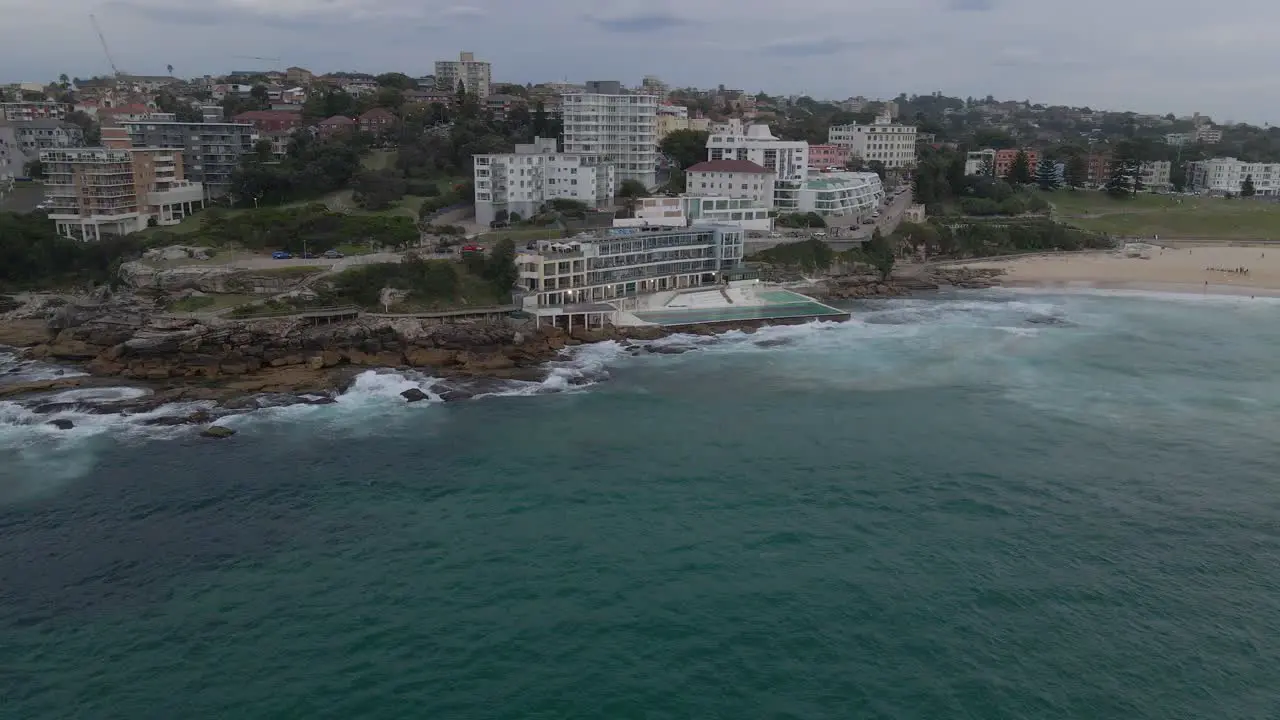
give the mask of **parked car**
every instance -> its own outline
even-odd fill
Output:
[[[483,253],[484,249],[480,246],[476,245],[464,245],[461,249],[461,253]]]
[[[301,258],[306,259],[316,259],[320,256],[310,252],[305,252],[300,255]]]
[[[275,251],[271,254],[272,259],[292,259],[293,255],[289,252],[285,251]]]
[[[812,233],[812,237],[821,239],[827,237],[827,233],[822,231]]]
[[[875,220],[872,218],[867,218],[862,221],[862,224],[867,225],[874,224]]]
[[[330,249],[321,254],[321,257],[325,259],[341,259],[345,257],[343,253],[334,249]]]
[[[784,236],[780,233],[776,232],[770,232],[768,235],[769,238],[780,238]]]

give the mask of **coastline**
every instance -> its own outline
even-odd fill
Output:
[[[1280,297],[1280,250],[1268,256],[1265,247],[1201,246],[1177,249],[1133,242],[1118,250],[1075,253],[1029,255],[1005,259],[977,259],[948,266],[1000,272],[999,285],[1007,288],[1053,292],[1093,291],[1162,293],[1189,296],[1202,296],[1272,298]]]

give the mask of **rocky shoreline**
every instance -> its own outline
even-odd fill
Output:
[[[576,329],[571,333],[556,328],[524,329],[501,323],[438,323],[408,319],[363,318],[327,325],[314,325],[297,319],[203,321],[159,315],[125,297],[78,305],[29,305],[0,318],[0,345],[18,348],[22,358],[87,373],[0,384],[0,399],[22,400],[32,412],[49,414],[73,408],[81,412],[143,414],[174,403],[201,403],[202,410],[147,420],[144,424],[174,425],[181,424],[207,425],[222,415],[277,405],[333,403],[362,372],[382,369],[441,378],[430,390],[444,402],[462,400],[510,387],[512,381],[542,382],[566,348],[612,340],[636,354],[677,352],[681,349],[648,344],[672,333],[659,327]],[[49,396],[70,390],[125,386],[142,389],[137,398],[101,402],[48,402]],[[731,326],[682,328],[683,334],[712,335],[735,330],[751,332],[770,322],[751,319]],[[426,398],[404,396],[409,403]]]

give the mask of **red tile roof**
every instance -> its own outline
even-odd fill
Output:
[[[360,115],[361,120],[367,119],[388,118],[394,119],[394,114],[384,108],[374,108]]]
[[[245,111],[234,116],[233,120],[286,120],[290,119],[301,118],[300,113],[295,111],[257,110],[255,111]]]
[[[343,126],[355,124],[355,121],[348,117],[340,115],[336,115],[321,121],[317,124],[321,126]]]
[[[722,172],[768,174],[772,172],[759,164],[744,160],[726,160],[705,161],[694,165],[686,169],[686,172]]]

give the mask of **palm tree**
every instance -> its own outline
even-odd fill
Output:
[[[168,63],[167,67],[167,71],[170,76],[174,75],[173,74],[174,69],[172,65]]]

